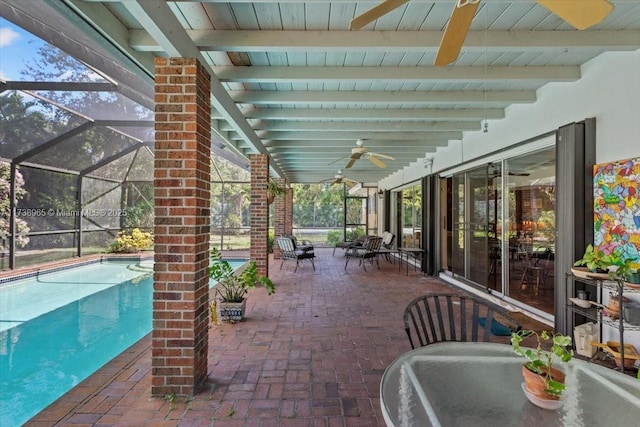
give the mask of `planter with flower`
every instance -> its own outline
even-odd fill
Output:
[[[221,320],[226,321],[234,322],[242,320],[245,314],[246,304],[246,294],[250,289],[254,289],[257,283],[263,284],[269,296],[275,292],[275,285],[268,277],[259,275],[257,271],[257,266],[255,261],[249,261],[242,271],[235,271],[228,261],[224,260],[217,249],[213,248],[211,252],[211,264],[209,268],[209,277],[218,283],[214,286],[215,295],[214,300],[211,304],[211,313],[212,319],[216,324],[217,309],[219,308]]]
[[[546,331],[538,332],[527,330],[512,333],[511,343],[515,353],[524,357],[527,361],[523,364],[522,371],[525,382],[523,388],[528,399],[533,403],[546,409],[556,409],[562,405],[560,399],[565,389],[565,373],[555,366],[556,362],[569,362],[574,354],[568,348],[571,344],[571,337],[560,334],[553,334]],[[522,340],[532,336],[536,337],[537,344],[535,348],[521,347]],[[550,350],[542,349],[546,345]]]

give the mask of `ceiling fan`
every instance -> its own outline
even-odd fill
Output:
[[[331,181],[329,185],[341,184],[343,183],[350,187],[354,186],[354,185],[358,184],[358,182],[345,177],[344,178],[343,171],[338,169],[338,173],[334,176],[334,178],[321,181],[321,183],[325,183]]]
[[[445,29],[434,64],[436,66],[445,66],[456,60],[459,54],[479,4],[480,0],[452,0],[455,4],[449,21]],[[539,4],[558,16],[577,29],[583,30],[599,23],[613,10],[614,6],[607,0],[534,0]],[[350,30],[359,29],[402,5],[410,0],[385,0],[350,21]]]
[[[350,156],[346,156],[331,163],[339,161],[348,157],[350,158],[349,162],[346,164],[345,169],[351,168],[355,163],[358,160],[362,157],[369,160],[375,165],[381,168],[385,168],[386,166],[380,159],[380,158],[392,160],[395,160],[395,158],[391,156],[384,154],[370,152],[368,148],[364,147],[364,142],[361,138],[356,141],[357,147],[352,148]]]

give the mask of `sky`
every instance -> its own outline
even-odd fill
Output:
[[[0,17],[0,78],[6,80],[22,80],[19,71],[24,68],[25,64],[36,50],[38,46],[44,42],[6,20]]]

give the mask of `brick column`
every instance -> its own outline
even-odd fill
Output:
[[[286,228],[285,223],[287,208],[286,201],[286,197],[289,190],[287,190],[287,194],[281,195],[276,196],[273,203],[274,207],[274,232],[276,237],[285,234],[291,234],[286,232]],[[281,255],[279,250],[276,244],[274,244],[273,252],[274,254],[274,259],[280,259]],[[286,187],[287,184],[285,179],[277,179],[276,182],[282,187]]]
[[[285,197],[285,211],[284,228],[286,234],[293,234],[293,189],[289,188]]]
[[[250,223],[251,234],[250,251],[250,259],[256,262],[258,273],[261,275],[268,276],[268,239],[269,209],[267,199],[267,184],[269,177],[269,157],[265,154],[250,155],[251,186]]]
[[[156,85],[155,90],[156,111],[155,118],[155,250],[152,349],[152,396],[164,396],[170,393],[180,396],[193,396],[207,377],[208,337],[208,282],[210,215],[210,77],[197,60],[181,58],[155,58]]]

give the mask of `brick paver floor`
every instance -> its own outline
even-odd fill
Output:
[[[306,262],[294,273],[295,263],[285,263],[281,271],[279,259],[270,263],[270,275],[276,284],[276,294],[268,296],[263,288],[249,292],[247,318],[240,323],[211,325],[209,339],[209,376],[200,394],[190,398],[150,397],[150,336],[146,337],[35,417],[27,425],[32,426],[73,425],[100,426],[212,426],[216,427],[319,426],[384,426],[379,399],[379,384],[385,368],[397,357],[410,349],[402,324],[403,311],[408,302],[425,292],[453,289],[436,278],[424,276],[410,268],[408,276],[395,265],[381,259],[379,271],[375,266],[367,267],[367,273],[352,260],[345,272],[343,253],[332,256],[332,248],[317,249],[316,272]]]

